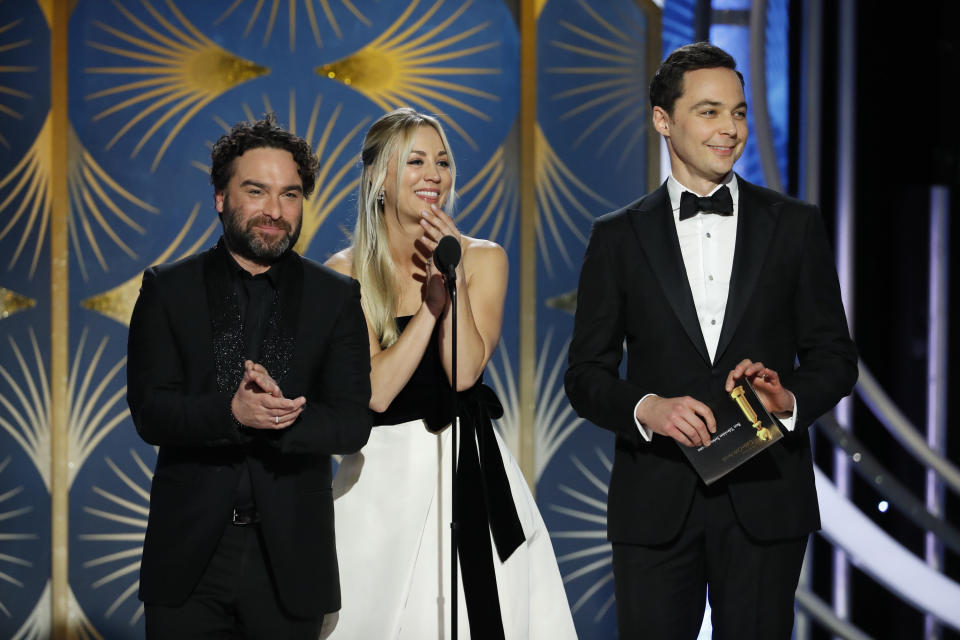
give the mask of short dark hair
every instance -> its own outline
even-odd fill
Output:
[[[680,47],[672,52],[661,64],[652,78],[649,89],[649,95],[651,108],[659,106],[671,115],[676,101],[684,93],[683,79],[686,72],[700,69],[719,68],[727,68],[735,71],[743,86],[743,76],[736,68],[736,62],[732,56],[722,49],[707,42],[697,42]]]
[[[261,119],[252,123],[244,121],[234,125],[229,134],[222,135],[213,146],[211,156],[210,178],[216,192],[223,192],[233,174],[235,159],[251,149],[264,148],[272,148],[290,151],[297,166],[301,180],[304,197],[309,197],[315,188],[316,178],[319,168],[319,161],[314,155],[308,142],[277,125],[275,115],[269,112]]]

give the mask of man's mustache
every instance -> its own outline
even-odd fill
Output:
[[[291,225],[283,219],[275,219],[262,215],[248,221],[246,231],[251,231],[255,226],[274,227],[281,229],[289,233],[292,231]]]

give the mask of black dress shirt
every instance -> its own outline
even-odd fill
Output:
[[[246,357],[254,362],[258,362],[261,356],[261,346],[265,338],[272,314],[278,300],[280,287],[283,280],[284,269],[289,252],[282,255],[266,272],[256,275],[251,274],[240,266],[229,253],[230,273],[238,299],[242,330],[246,352]],[[244,461],[244,470],[240,475],[236,493],[235,508],[242,510],[251,510],[256,507],[249,472]]]

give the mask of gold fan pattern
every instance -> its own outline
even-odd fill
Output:
[[[614,152],[619,163],[640,144],[633,121],[644,116],[629,89],[638,71],[632,24],[612,21],[598,4],[573,0],[557,39],[543,45],[584,59],[584,63],[543,67],[541,73],[586,81],[540,95],[569,130],[566,140],[519,116],[519,29],[531,36],[535,25],[518,26],[506,3],[471,0],[225,0],[215,3],[163,0],[35,1],[34,11],[51,35],[69,9],[69,68],[49,71],[70,103],[38,104],[46,94],[19,81],[49,70],[11,59],[48,34],[18,17],[0,19],[0,153],[17,148],[16,156],[0,166],[0,379],[0,439],[15,446],[15,457],[33,464],[47,491],[54,484],[51,449],[58,425],[66,437],[69,548],[54,559],[63,573],[69,558],[69,587],[65,595],[48,582],[27,606],[0,601],[0,617],[20,611],[16,632],[26,639],[50,634],[49,611],[79,637],[123,636],[144,623],[135,590],[149,496],[153,449],[136,438],[125,403],[126,331],[145,267],[193,255],[214,243],[220,227],[211,203],[206,155],[213,140],[239,118],[254,119],[267,110],[312,144],[321,166],[316,192],[306,203],[298,251],[323,260],[330,245],[343,245],[355,206],[360,145],[365,130],[382,112],[407,105],[438,115],[454,140],[460,173],[456,222],[463,232],[492,239],[508,249],[512,277],[500,351],[488,370],[508,409],[501,430],[514,447],[531,430],[521,409],[533,397],[536,453],[529,476],[539,478],[550,464],[568,465],[593,486],[589,476],[563,450],[580,424],[562,399],[561,380],[566,345],[559,326],[540,326],[541,338],[529,352],[519,346],[517,299],[528,291],[515,272],[537,275],[568,292],[573,285],[559,280],[574,270],[593,216],[614,206],[606,193],[574,166],[569,149]],[[571,483],[556,513],[594,524],[598,496]],[[56,288],[68,289],[67,322],[52,329],[67,337],[67,350],[53,354],[45,335]],[[29,559],[0,548],[0,582],[20,579],[7,567],[24,568]],[[27,490],[9,484],[0,458],[0,514]],[[569,553],[570,580],[579,584],[602,575],[602,567],[584,568]],[[521,180],[520,147],[534,140],[533,180]],[[67,277],[45,284],[46,263],[69,266]],[[535,0],[532,14],[543,20],[553,7],[548,0]],[[529,380],[518,365],[518,353],[533,353]],[[519,248],[532,237],[536,251],[521,256]],[[51,250],[54,237],[67,240],[60,254]],[[606,586],[601,577],[582,603]],[[54,357],[64,376],[54,381]],[[59,407],[65,424],[53,424]],[[524,82],[538,75],[527,67]],[[579,552],[600,559],[593,548]],[[62,142],[66,154],[52,152]]]

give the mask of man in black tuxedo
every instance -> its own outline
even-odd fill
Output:
[[[128,350],[128,401],[135,426],[145,442],[159,446],[140,574],[140,597],[145,603],[147,638],[227,637],[316,639],[324,613],[339,609],[340,599],[331,492],[331,455],[357,452],[369,438],[369,347],[357,283],[293,252],[302,225],[302,203],[315,187],[317,162],[306,142],[277,126],[270,116],[257,122],[238,124],[213,147],[211,177],[224,234],[214,248],[174,264],[147,269],[131,321]]]
[[[653,125],[666,141],[672,174],[664,185],[628,206],[596,220],[582,266],[566,390],[577,413],[616,434],[615,457],[608,497],[608,536],[611,542],[620,638],[696,638],[699,629],[708,585],[715,638],[787,639],[791,635],[795,591],[809,532],[820,527],[808,433],[810,424],[851,390],[857,375],[857,356],[846,325],[835,268],[818,208],[746,182],[731,170],[748,139],[742,78],[729,54],[705,42],[676,49],[661,65],[650,85]],[[742,377],[750,380],[767,409],[784,423],[784,438],[708,488],[700,479],[680,449],[708,444],[717,427],[713,411]],[[624,344],[627,352],[626,380],[618,377]]]

